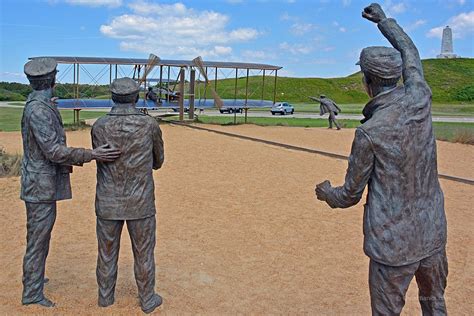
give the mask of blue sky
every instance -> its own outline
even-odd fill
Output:
[[[260,62],[282,66],[281,76],[314,77],[335,77],[348,75],[358,70],[355,64],[361,49],[367,46],[390,45],[373,24],[361,18],[361,10],[372,1],[344,0],[283,0],[279,1],[251,0],[183,1],[121,0],[1,0],[0,5],[1,45],[0,68],[0,81],[27,82],[22,73],[27,57],[46,55],[67,56],[146,57],[151,52],[165,59],[191,59],[199,54],[206,60]],[[423,58],[433,58],[440,52],[441,29],[448,24],[453,28],[455,53],[464,57],[474,57],[474,0],[385,0],[380,2],[388,16],[395,17],[415,42]]]

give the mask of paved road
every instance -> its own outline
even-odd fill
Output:
[[[328,120],[328,114],[321,116],[316,113],[296,113],[292,115],[271,115],[270,111],[264,112],[257,112],[251,111],[246,114],[250,117],[262,117],[285,118],[302,118],[319,119],[323,119]],[[444,116],[437,116],[432,118],[434,122],[449,122],[462,123],[460,122],[469,123],[474,123],[474,117],[460,117],[452,116],[454,117]],[[337,116],[338,119],[360,120],[364,117],[362,115],[350,114],[344,114],[342,113]],[[209,110],[205,110],[202,115],[211,116],[224,116],[233,117],[235,114],[220,114],[219,111]],[[244,114],[237,114],[238,117],[244,117]]]
[[[248,117],[262,117],[285,118],[300,118],[319,119],[323,119],[327,120],[328,115],[321,116],[317,113],[296,113],[292,115],[273,115],[268,111],[248,111]],[[474,117],[443,116],[434,116],[433,119],[434,122],[441,122],[464,123],[474,123]],[[216,110],[204,110],[201,115],[210,116],[222,116],[233,117],[235,114],[222,114]],[[346,114],[340,113],[337,118],[340,119],[356,120],[360,120],[364,117],[362,115],[350,114]],[[11,107],[20,108],[23,106],[8,104],[11,102],[5,102],[0,102],[0,107]],[[150,115],[161,113],[166,113],[170,110],[159,110],[157,111],[150,111]],[[86,111],[107,111],[107,109],[89,109]],[[236,114],[239,117],[244,117],[244,114]],[[199,111],[195,112],[199,115]]]

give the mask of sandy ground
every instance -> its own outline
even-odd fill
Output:
[[[343,161],[227,137],[212,133],[169,125],[163,127],[167,162],[155,174],[158,215],[156,258],[157,266],[157,290],[164,298],[164,303],[157,313],[179,314],[370,314],[370,307],[367,280],[368,259],[362,252],[362,203],[346,210],[332,210],[314,198],[314,184],[328,178],[335,184],[342,183],[347,164]],[[115,306],[105,309],[97,308],[95,275],[96,249],[94,205],[95,164],[76,169],[72,176],[73,200],[60,202],[47,265],[47,275],[51,280],[45,289],[46,295],[58,303],[55,309],[21,306],[21,267],[25,244],[25,208],[19,197],[19,178],[0,179],[1,246],[0,314],[36,314],[121,315],[140,314],[133,274],[133,259],[129,239],[125,230],[122,242]],[[449,311],[451,315],[473,314],[474,280],[473,248],[474,212],[474,187],[442,179],[448,219],[448,253],[450,269],[446,297]],[[214,128],[345,154],[349,153],[354,130],[333,131],[301,128],[240,126]],[[474,147],[439,142],[439,171],[448,174],[474,178]],[[20,133],[0,133],[0,143],[11,152],[21,151]],[[416,285],[413,281],[407,295],[405,315],[419,314]],[[67,133],[70,146],[90,147],[89,131]]]

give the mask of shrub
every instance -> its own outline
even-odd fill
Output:
[[[19,154],[8,154],[3,147],[0,147],[0,177],[11,177],[18,176],[20,175],[22,156]]]

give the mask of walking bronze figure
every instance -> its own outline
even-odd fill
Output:
[[[164,150],[161,130],[156,120],[136,109],[135,104],[138,99],[139,86],[132,78],[122,78],[114,81],[111,86],[112,98],[114,105],[108,114],[97,121],[92,127],[92,140],[94,148],[107,144],[120,149],[122,154],[114,163],[97,163],[97,181],[95,205],[97,220],[98,258],[97,262],[98,304],[104,308],[114,303],[114,296],[117,274],[121,232],[125,221],[131,239],[134,258],[134,270],[141,307],[145,313],[149,313],[162,304],[162,299],[155,291],[155,264],[154,257],[156,222],[155,217],[155,203],[153,169],[160,169],[164,160]]]
[[[72,165],[80,166],[94,159],[101,161],[111,161],[117,158],[120,154],[119,150],[112,149],[106,144],[93,150],[78,148],[67,147],[65,134],[61,116],[53,100],[57,64],[55,60],[50,58],[40,58],[29,61],[23,68],[33,90],[27,99],[22,118],[21,125],[23,144],[23,157],[21,169],[21,199],[25,201],[27,216],[27,242],[23,265],[23,288],[22,301],[23,305],[34,304],[39,304],[46,307],[51,307],[55,304],[43,295],[45,267],[51,234],[56,218],[56,201],[60,200],[71,199],[70,173],[72,172]]]
[[[373,315],[399,315],[405,303],[405,295],[411,280],[415,276],[419,290],[419,300],[423,315],[447,315],[444,295],[448,270],[445,248],[447,231],[443,194],[438,180],[436,146],[431,120],[431,91],[424,78],[422,66],[418,51],[413,42],[394,19],[386,17],[380,5],[372,4],[364,9],[362,16],[375,23],[394,48],[382,47],[369,47],[362,50],[359,63],[363,74],[363,79],[368,95],[372,98],[364,108],[362,125],[356,129],[344,185],[333,188],[327,180],[315,187],[317,197],[333,208],[346,208],[358,203],[362,196],[365,186],[368,185],[367,201],[364,207],[363,231],[364,235],[364,252],[370,257],[369,278],[372,311]],[[396,85],[403,74],[403,86]]]

